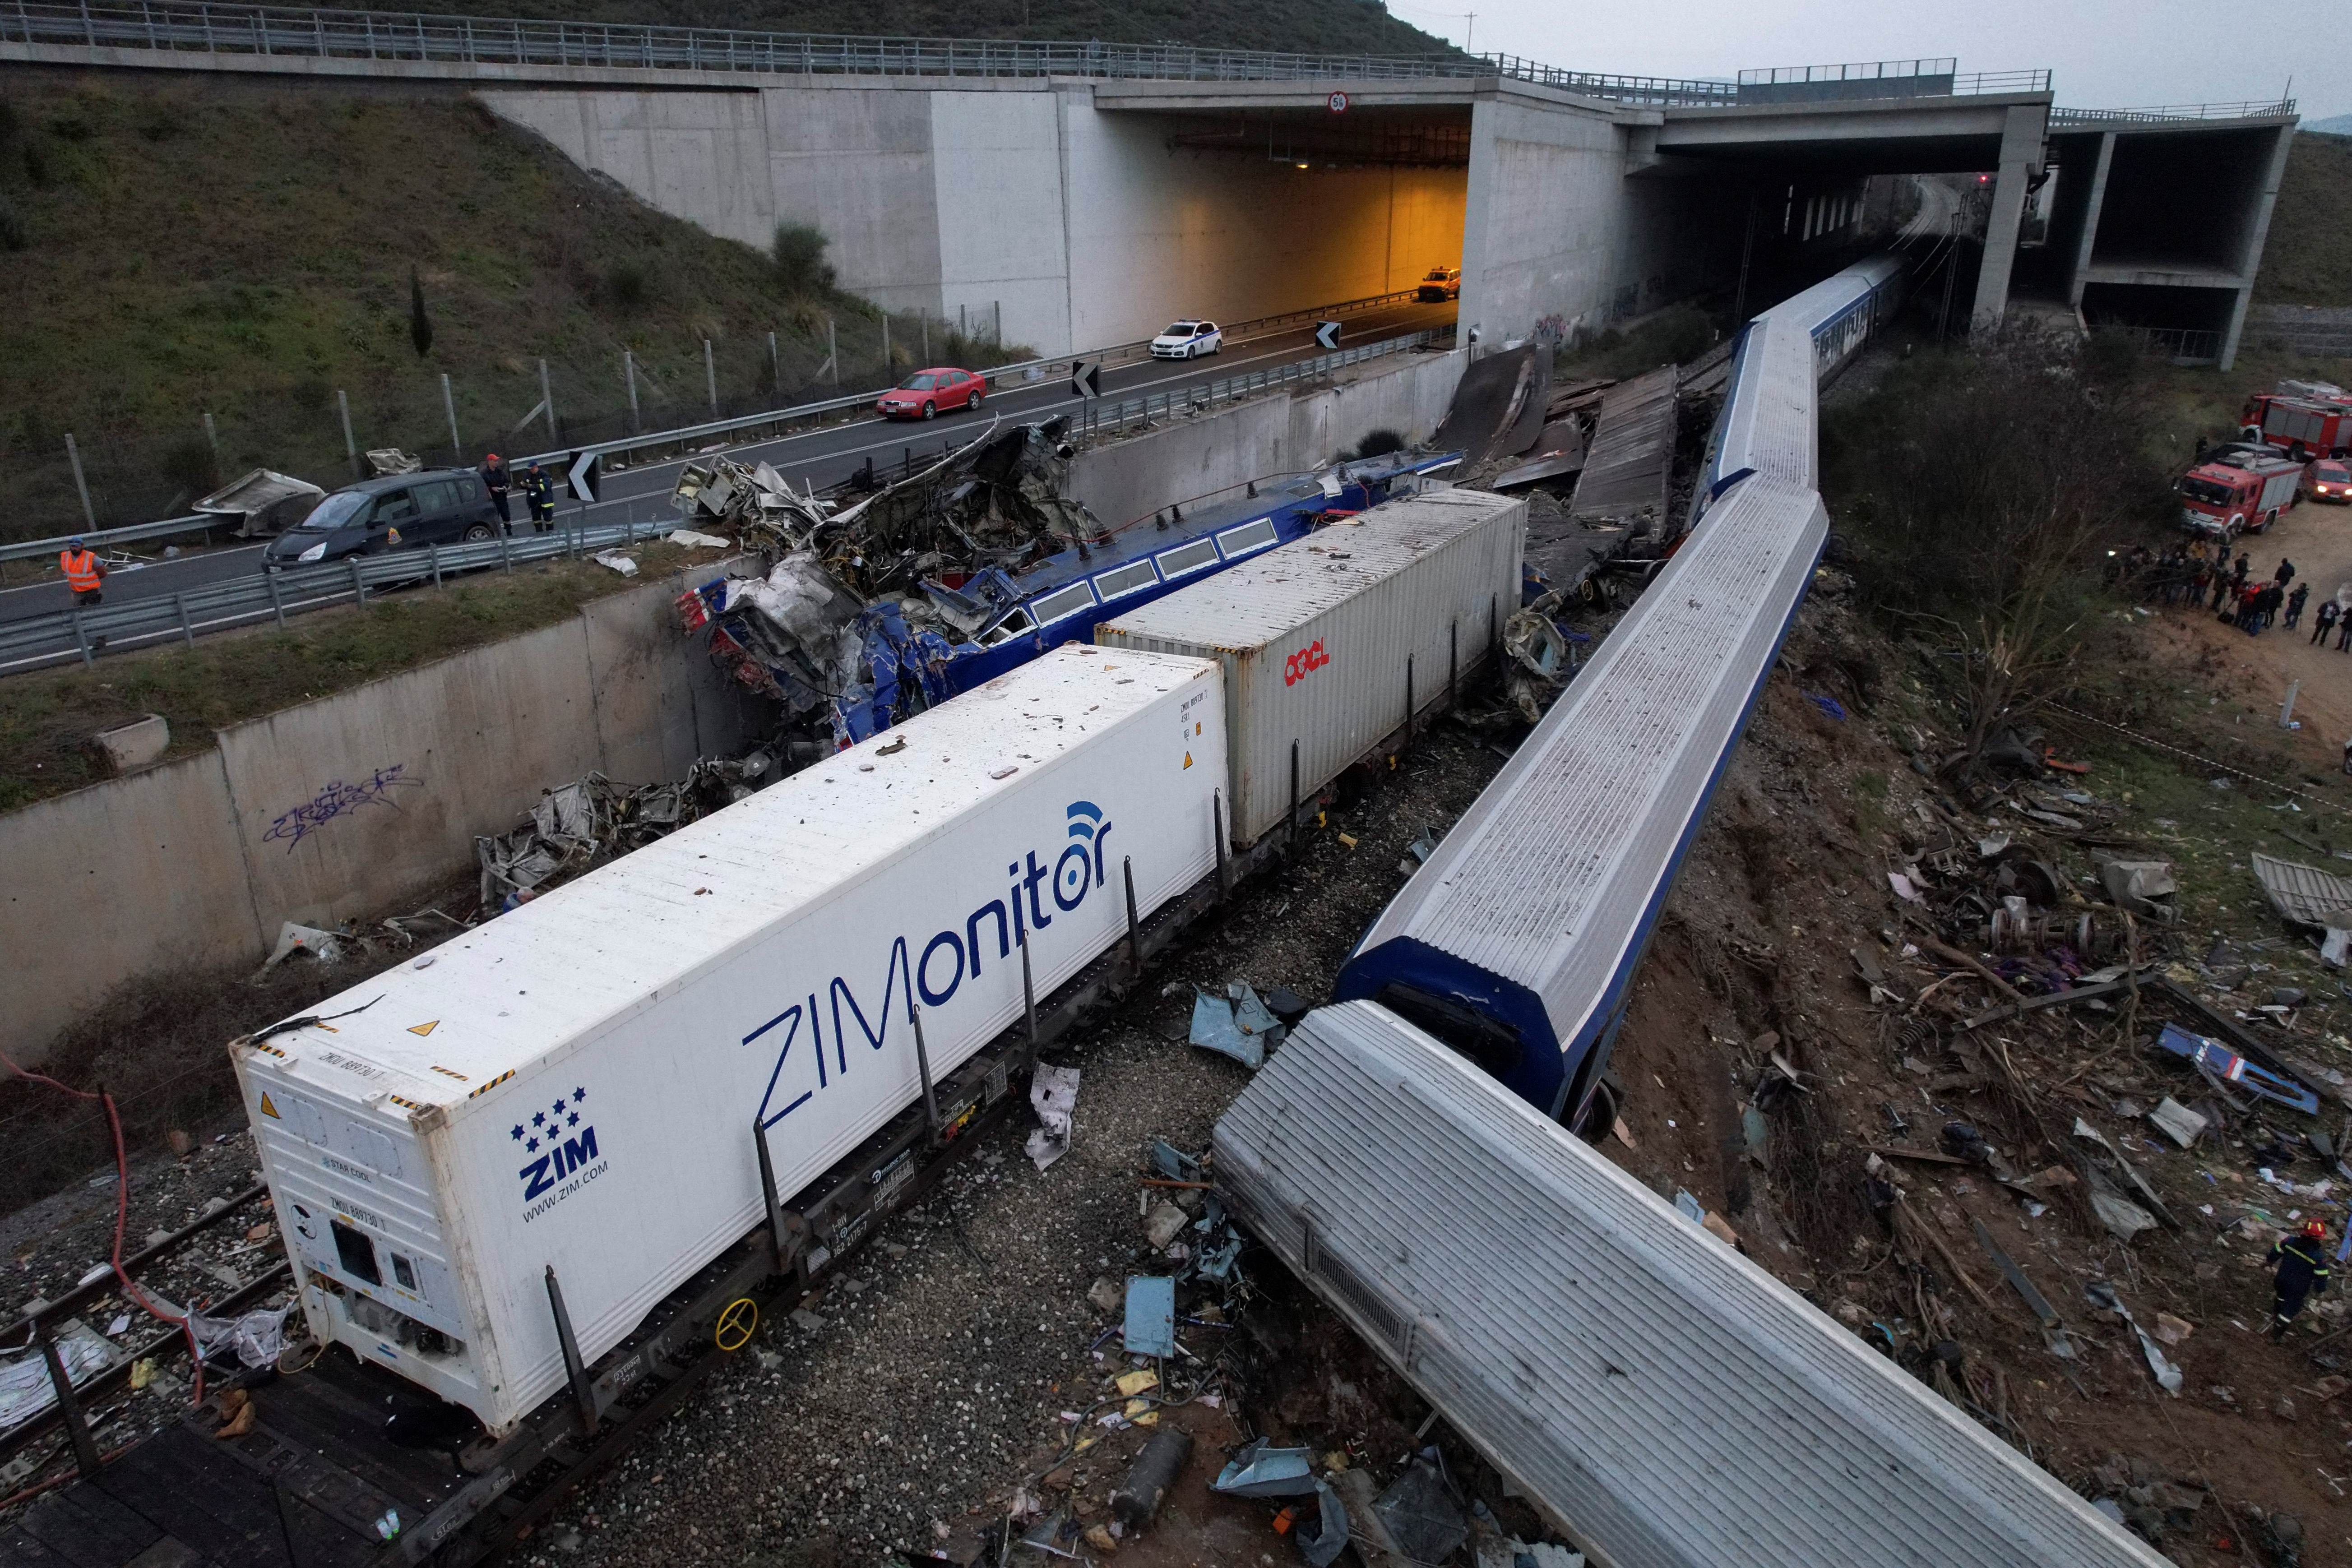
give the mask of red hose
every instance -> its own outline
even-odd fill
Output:
[[[13,1074],[32,1082],[47,1085],[78,1100],[99,1101],[107,1120],[117,1168],[117,1213],[110,1263],[125,1297],[158,1320],[177,1326],[187,1342],[192,1362],[193,1382],[192,1404],[200,1404],[205,1396],[201,1347],[195,1339],[190,1314],[177,1317],[162,1310],[126,1273],[122,1261],[128,1207],[128,1162],[119,1113],[111,1095],[102,1091],[79,1090],[52,1077],[26,1070],[1,1051],[0,1060]]]

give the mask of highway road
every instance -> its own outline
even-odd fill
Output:
[[[871,458],[878,469],[898,464],[909,450],[919,459],[967,440],[994,419],[1033,423],[1081,410],[1086,401],[1072,395],[1066,376],[1050,372],[1045,380],[992,386],[982,410],[944,415],[930,422],[885,421],[876,417],[727,448],[726,456],[742,462],[769,461],[795,484],[824,488],[846,479]],[[1214,380],[1319,355],[1311,322],[1230,342],[1218,355],[1190,362],[1144,361],[1102,371],[1104,402]],[[163,595],[258,572],[261,543],[193,552],[178,558],[112,571],[105,582],[106,603]],[[681,467],[694,458],[678,458],[606,473],[602,500],[584,508],[566,500],[558,503],[561,521],[585,516],[592,522],[670,522],[677,520],[669,501]],[[1349,319],[1340,345],[1352,346],[1451,323],[1457,308],[1452,304],[1399,303]],[[50,563],[50,580],[0,591],[0,623],[68,609],[70,595]],[[519,520],[524,512],[519,491],[512,503]]]

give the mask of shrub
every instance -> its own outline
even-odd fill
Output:
[[[631,258],[614,262],[607,269],[605,279],[606,291],[615,307],[625,311],[634,311],[643,307],[651,296],[651,281],[649,270],[642,260]]]
[[[778,283],[788,295],[802,296],[824,293],[834,287],[836,271],[824,258],[830,242],[821,230],[808,224],[782,223],[776,227],[772,247],[773,265]]]
[[[22,159],[26,179],[35,189],[45,190],[54,185],[55,174],[45,142],[38,136],[28,136],[22,145]]]
[[[172,443],[162,453],[159,466],[164,478],[189,493],[202,495],[218,488],[222,480],[210,443],[199,437],[191,437]]]
[[[29,244],[29,234],[22,215],[5,195],[0,194],[0,249],[13,252],[25,250]]]
[[[1377,428],[1366,434],[1351,456],[1355,459],[1370,458],[1403,450],[1407,444],[1398,432],[1386,428]]]

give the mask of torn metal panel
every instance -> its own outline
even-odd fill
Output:
[[[194,513],[236,520],[236,536],[248,538],[271,536],[300,521],[326,493],[320,486],[265,468],[257,468],[194,502],[191,509]]]
[[[2274,909],[2291,923],[2311,927],[2327,927],[2329,915],[2352,910],[2352,880],[2304,864],[2278,859],[2254,851],[2249,858],[2253,873]]]

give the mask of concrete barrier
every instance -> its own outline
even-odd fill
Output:
[[[1425,438],[1440,425],[1467,361],[1463,352],[1374,361],[1367,373],[1324,386],[1237,404],[1198,417],[1180,419],[1137,437],[1087,449],[1073,461],[1070,489],[1108,526],[1118,527],[1171,504],[1189,505],[1240,491],[1249,481],[1304,471],[1352,448],[1375,429],[1392,429],[1409,444]]]
[[[19,1060],[39,1060],[58,1031],[115,984],[163,967],[257,964],[286,919],[320,926],[382,910],[442,884],[472,863],[474,837],[513,828],[543,791],[593,770],[627,783],[681,778],[697,756],[735,752],[758,721],[750,700],[677,633],[670,605],[680,591],[718,573],[715,563],[590,604],[576,618],[216,732],[216,750],[0,816],[0,862],[11,868],[0,911],[0,1031]]]

